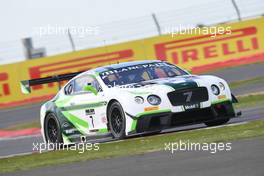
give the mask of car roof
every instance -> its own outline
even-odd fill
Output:
[[[107,71],[111,69],[117,69],[125,67],[138,65],[143,64],[147,64],[152,63],[163,62],[159,60],[143,60],[141,61],[134,61],[126,62],[115,64],[99,67],[91,70],[91,71],[100,72],[98,73],[102,72]]]

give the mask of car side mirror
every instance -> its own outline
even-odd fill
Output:
[[[88,84],[89,85],[84,86],[83,90],[89,92],[91,92],[96,95],[98,94],[98,92],[92,85]]]

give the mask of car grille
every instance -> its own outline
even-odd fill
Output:
[[[167,94],[170,101],[173,106],[178,106],[190,104],[198,103],[202,102],[207,101],[209,97],[208,96],[208,92],[206,87],[196,87],[198,88],[187,89],[174,91]]]

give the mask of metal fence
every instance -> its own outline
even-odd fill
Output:
[[[68,33],[57,35],[45,35],[41,36],[39,35],[31,36],[34,43],[34,47],[46,47],[46,54],[49,56],[74,50],[79,50],[123,42],[133,40],[159,35],[165,34],[168,29],[179,25],[190,27],[194,27],[198,25],[212,25],[240,20],[264,15],[264,4],[263,0],[213,0],[209,3],[204,3],[186,8],[175,7],[175,10],[164,12],[158,12],[145,16],[119,21],[112,22],[107,24],[102,24],[97,26],[97,32],[98,33],[84,36],[77,33],[74,34],[70,29]],[[22,43],[20,39],[19,40],[0,43],[0,64],[10,63],[25,60]]]

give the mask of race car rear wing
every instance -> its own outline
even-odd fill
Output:
[[[62,81],[69,80],[81,73],[84,71],[82,71],[80,72],[71,73],[58,75],[47,77],[41,78],[29,80],[24,80],[20,82],[20,84],[21,90],[23,94],[27,94],[31,93],[31,86],[39,85],[44,84],[52,83],[54,82],[58,82],[59,87],[60,90],[60,85],[59,83]]]

